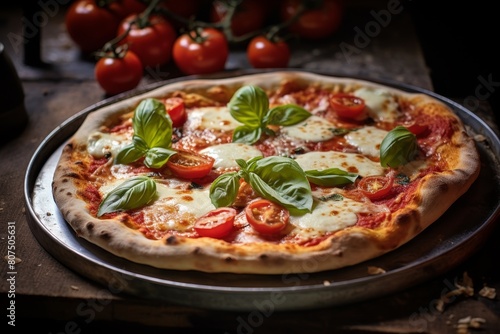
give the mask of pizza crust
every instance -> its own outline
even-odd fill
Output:
[[[439,148],[450,159],[448,163],[454,167],[446,173],[426,175],[419,184],[417,194],[405,208],[398,211],[382,230],[369,230],[354,226],[340,231],[314,246],[284,245],[269,243],[234,244],[211,238],[190,238],[171,235],[159,240],[148,239],[141,233],[126,226],[119,221],[98,219],[90,214],[85,202],[76,195],[85,181],[74,158],[75,151],[85,155],[88,135],[132,109],[144,98],[161,96],[176,91],[199,93],[213,99],[213,95],[221,100],[230,96],[242,85],[253,84],[270,89],[288,80],[295,83],[324,85],[331,87],[340,84],[353,87],[368,86],[385,89],[395,94],[413,98],[413,103],[423,109],[432,104],[433,112],[445,113],[454,118],[457,126],[463,129],[461,122],[445,105],[426,95],[412,94],[396,89],[355,79],[331,77],[308,73],[284,72],[256,74],[233,78],[213,80],[197,80],[173,83],[107,106],[90,113],[82,125],[65,146],[53,177],[53,197],[63,216],[78,236],[120,257],[139,263],[162,269],[261,274],[275,274],[313,272],[336,269],[356,264],[379,256],[399,247],[415,237],[435,221],[462,195],[466,192],[479,174],[479,157],[473,141],[463,130],[454,134],[451,142]]]

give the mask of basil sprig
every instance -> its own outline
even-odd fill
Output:
[[[107,213],[126,210],[135,209],[150,203],[156,195],[156,182],[147,176],[138,176],[127,180],[122,183],[109,192],[104,198],[100,204],[98,209],[97,216],[99,217]]]
[[[125,164],[132,163],[145,156],[144,163],[147,167],[154,168],[161,168],[176,151],[170,149],[172,134],[172,122],[166,111],[164,104],[157,100],[149,97],[148,99],[142,100],[135,110],[134,115],[132,120],[134,133],[131,143],[120,150],[115,159],[115,163]]]
[[[291,104],[277,106],[269,110],[269,100],[267,94],[260,87],[249,85],[239,88],[228,103],[229,111],[233,118],[244,124],[234,129],[232,141],[234,142],[252,144],[259,140],[263,133],[270,135],[275,133],[267,127],[269,125],[288,126],[296,124],[306,119],[312,115],[309,112],[299,106]]]
[[[236,160],[241,169],[237,172],[225,173],[218,177],[212,184],[210,188],[210,198],[215,207],[219,207],[231,205],[235,201],[239,187],[239,181],[242,177],[258,195],[269,200],[279,203],[290,211],[291,214],[298,215],[304,214],[312,211],[313,200],[310,185],[305,173],[295,160],[287,157],[273,156],[264,158],[260,157],[256,157],[246,161],[239,159]]]
[[[397,167],[405,164],[412,160],[417,153],[418,147],[416,136],[406,128],[402,126],[397,126],[388,133],[384,138],[380,146],[380,162],[382,167]]]
[[[354,173],[350,173],[338,168],[327,168],[329,169],[317,170],[310,170],[304,171],[309,181],[317,185],[329,187],[340,186],[353,183],[359,175]]]

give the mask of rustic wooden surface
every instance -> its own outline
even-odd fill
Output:
[[[15,222],[17,270],[15,286],[16,300],[16,329],[26,326],[36,321],[39,332],[94,333],[114,331],[152,333],[156,331],[178,332],[243,333],[302,333],[309,331],[344,333],[457,333],[458,320],[468,317],[485,319],[476,332],[485,333],[500,333],[500,304],[498,296],[492,300],[478,296],[477,291],[485,284],[500,291],[498,264],[500,230],[497,226],[484,246],[458,267],[430,281],[402,292],[361,303],[339,307],[291,312],[275,312],[265,317],[250,319],[250,312],[228,312],[210,311],[109,293],[103,286],[77,274],[57,261],[41,247],[27,224],[23,187],[24,177],[29,160],[43,139],[61,123],[79,111],[106,98],[94,80],[92,61],[83,59],[65,33],[63,23],[64,7],[42,28],[42,60],[49,64],[45,68],[26,66],[23,62],[22,49],[8,38],[10,33],[21,35],[20,9],[14,8],[0,9],[0,36],[16,66],[24,87],[26,109],[29,115],[29,122],[25,130],[15,138],[0,146],[0,217],[2,254],[7,255],[7,222]],[[391,80],[432,90],[432,83],[409,15],[404,11],[391,19],[390,24],[363,45],[357,44],[356,52],[346,55],[339,46],[345,43],[355,47],[356,27],[362,29],[374,19],[369,13],[372,7],[350,7],[341,31],[330,40],[322,42],[295,42],[290,67],[326,72],[341,75]],[[469,297],[458,297],[441,312],[436,310],[435,303],[451,283],[463,277],[465,271],[474,281],[476,293]],[[149,69],[141,84],[142,88],[153,82],[180,76],[174,67],[169,65],[163,68]],[[249,68],[243,49],[235,47],[225,68],[229,71]],[[0,283],[1,298],[6,299],[10,287],[6,262],[2,261],[2,279]],[[493,114],[486,104],[473,110],[496,130]],[[468,97],[453,97],[458,102],[463,102]],[[255,327],[247,325],[254,320]]]

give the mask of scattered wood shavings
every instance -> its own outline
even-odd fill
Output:
[[[469,329],[473,328],[474,329],[482,328],[480,327],[487,321],[483,318],[475,317],[467,316],[469,317],[462,318],[457,321],[457,325],[455,327],[457,330],[456,334],[468,334],[470,333]]]
[[[479,295],[486,298],[491,299],[495,299],[496,297],[496,289],[494,288],[489,287],[485,285],[484,285],[482,289],[479,291]]]
[[[331,284],[331,282],[326,280],[324,282],[323,280],[323,285],[326,286],[330,286]]]
[[[436,309],[440,312],[444,311],[445,304],[451,303],[451,298],[457,296],[464,295],[470,297],[474,295],[473,280],[468,276],[467,272],[464,272],[461,282],[456,281],[454,285],[457,289],[452,290],[445,294],[441,296],[441,298],[437,301],[436,305]]]
[[[79,287],[74,285],[72,285],[69,287],[73,290],[79,290]]]
[[[372,266],[368,266],[367,271],[369,275],[376,275],[386,273],[386,272],[383,268]]]

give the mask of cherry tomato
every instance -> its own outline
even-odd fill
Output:
[[[200,154],[193,152],[183,151],[179,151],[169,158],[166,164],[167,166],[176,176],[187,179],[195,179],[203,177],[207,175],[211,170],[215,161],[212,157],[205,155]]]
[[[235,10],[231,22],[231,31],[234,36],[241,36],[255,31],[263,27],[266,17],[266,12],[262,2],[253,0],[243,0]],[[212,22],[220,22],[225,17],[228,10],[227,2],[217,0],[212,2],[210,17]]]
[[[237,213],[235,209],[228,207],[222,207],[211,211],[204,215],[199,218],[195,223],[194,228],[199,235],[203,237],[208,237],[220,239],[228,235],[232,231],[233,227],[234,220]]]
[[[362,114],[365,108],[365,102],[363,99],[350,94],[338,93],[331,96],[330,101],[330,105],[335,112],[342,118],[356,119]]]
[[[389,175],[390,176],[382,176],[375,175],[363,177],[359,182],[358,185],[359,190],[367,197],[372,200],[378,200],[383,198],[390,194],[394,181],[394,177]]]
[[[255,68],[280,68],[287,67],[290,59],[290,49],[287,43],[283,40],[275,42],[271,41],[264,36],[255,36],[249,43],[247,47],[247,57],[251,65]]]
[[[179,97],[171,97],[163,100],[167,112],[171,118],[173,127],[179,127],[183,125],[187,119],[187,115],[185,107],[185,104],[183,99]]]
[[[167,63],[171,58],[172,48],[177,34],[171,23],[162,17],[155,15],[151,16],[147,22],[138,22],[132,23],[133,20],[137,20],[138,15],[131,15],[122,21],[118,30],[118,35],[124,34],[131,25],[130,31],[127,36],[122,42],[128,44],[130,50],[136,53],[141,60],[144,67],[153,67]]]
[[[143,75],[143,68],[140,59],[132,51],[128,50],[124,54],[118,57],[113,56],[100,58],[97,62],[94,70],[96,79],[98,83],[105,92],[110,95],[114,95],[137,87]]]
[[[116,36],[116,32],[120,22],[118,16],[111,10],[107,7],[102,7],[97,4],[95,0],[79,0],[72,3],[65,14],[65,26],[68,33],[71,38],[78,46],[83,53],[91,53],[103,47],[105,43],[111,40]]]
[[[265,199],[259,199],[249,203],[245,209],[245,214],[248,221],[255,231],[264,234],[274,234],[280,232],[287,226],[289,219],[289,211],[281,206]]]
[[[428,131],[428,129],[429,129],[427,124],[419,123],[415,121],[409,121],[411,122],[406,122],[402,124],[405,127],[411,132],[417,136],[418,136]]]
[[[229,53],[229,49],[226,37],[221,31],[213,28],[205,28],[203,29],[183,34],[177,38],[174,44],[173,51],[173,58],[178,68],[185,74],[208,74],[223,70]]]
[[[343,7],[339,0],[324,0],[318,7],[305,10],[294,23],[290,24],[289,31],[301,37],[309,39],[322,39],[330,36],[337,31],[340,26],[343,13]],[[303,1],[301,0],[283,0],[281,7],[281,19],[284,21],[291,19],[299,9],[299,7]]]

